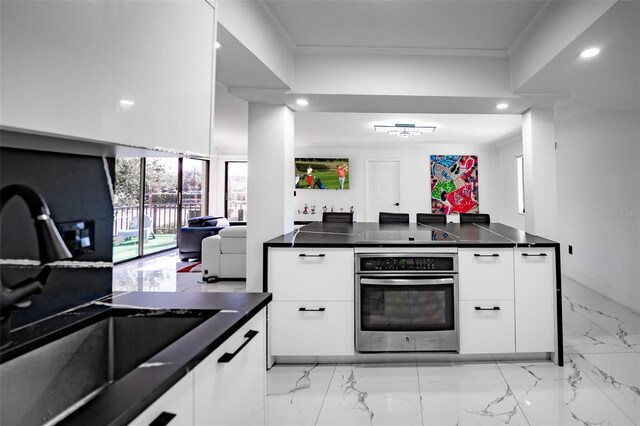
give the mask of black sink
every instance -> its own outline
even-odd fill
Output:
[[[185,310],[181,311],[161,310],[140,311],[136,310],[114,309],[107,312],[107,317],[98,320],[72,333],[0,365],[2,411],[0,419],[0,425],[31,425],[54,424],[97,395],[104,389],[137,368],[152,368],[157,364],[148,362],[155,355],[219,311],[212,310],[204,311]]]

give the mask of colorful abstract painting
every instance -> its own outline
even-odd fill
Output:
[[[478,190],[478,167],[477,156],[453,155],[431,155],[431,199],[432,213],[454,214],[459,213],[479,213]]]

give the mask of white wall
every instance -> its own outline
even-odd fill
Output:
[[[523,155],[522,139],[519,137],[498,147],[498,185],[502,194],[498,196],[499,204],[499,222],[523,230],[525,229],[525,218],[524,214],[519,214],[517,210],[518,206],[517,170],[516,157]]]
[[[479,167],[478,172],[480,212],[492,214],[492,221],[500,221],[499,210],[499,198],[502,190],[498,186],[498,160],[497,149],[475,145],[454,145],[434,144],[425,146],[410,146],[397,149],[381,148],[313,147],[295,147],[295,158],[314,157],[348,157],[350,171],[349,190],[297,190],[294,203],[296,211],[303,210],[304,204],[316,205],[316,215],[295,215],[296,220],[321,220],[322,206],[327,205],[330,210],[332,204],[337,212],[341,206],[346,212],[353,204],[357,220],[365,222],[365,168],[367,159],[400,159],[400,211],[410,213],[411,222],[415,222],[416,212],[427,213],[431,211],[430,186],[430,155],[446,154],[477,155]],[[394,140],[393,143],[404,144],[402,140]]]
[[[637,187],[640,182],[640,111],[576,111],[556,113],[557,160],[559,223],[563,273],[614,300],[640,312],[640,292],[638,288],[638,278],[640,274],[640,195]],[[567,244],[573,245],[573,255],[567,254]]]

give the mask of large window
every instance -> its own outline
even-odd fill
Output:
[[[230,221],[247,221],[247,162],[233,161],[225,162],[225,216]]]
[[[525,206],[524,183],[524,165],[523,156],[517,156],[516,159],[517,176],[518,194],[518,213],[523,214],[525,213]]]
[[[206,187],[208,162],[200,160],[164,157],[157,158],[116,158],[116,181],[114,191],[113,261],[119,262],[177,247],[177,236],[178,228],[185,225],[189,218],[201,215],[206,212]]]

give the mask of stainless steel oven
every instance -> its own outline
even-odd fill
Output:
[[[356,351],[361,352],[424,352],[428,351],[455,352],[459,351],[458,320],[458,287],[457,254],[437,254],[396,253],[392,254],[356,254]]]

